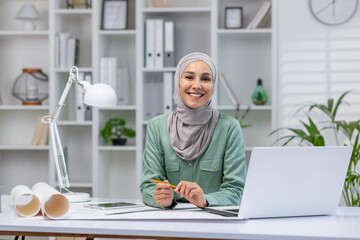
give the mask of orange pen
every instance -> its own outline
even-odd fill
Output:
[[[157,183],[162,183],[170,185],[170,187],[174,188],[175,190],[176,186],[170,184],[157,180],[153,179],[149,179],[149,180],[154,182]]]

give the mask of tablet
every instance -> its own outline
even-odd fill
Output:
[[[124,202],[109,202],[107,203],[100,203],[88,204],[84,205],[84,207],[94,209],[114,209],[119,208],[134,207],[141,206],[139,205],[134,203]]]

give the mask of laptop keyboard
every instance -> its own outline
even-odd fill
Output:
[[[237,213],[239,212],[239,211],[238,207],[237,209],[226,209],[226,211]]]

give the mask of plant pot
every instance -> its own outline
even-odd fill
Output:
[[[114,145],[118,145],[116,146],[121,145],[122,145],[122,146],[126,144],[127,139],[125,138],[120,138],[116,139],[112,139],[112,144]]]
[[[152,3],[153,7],[170,7],[172,3],[172,0],[152,0]]]

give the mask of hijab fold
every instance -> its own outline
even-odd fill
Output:
[[[173,149],[180,158],[188,161],[198,158],[207,148],[212,138],[219,116],[219,112],[212,105],[211,101],[217,85],[217,72],[215,64],[210,57],[203,53],[195,52],[196,53],[191,53],[183,57],[179,62],[177,66],[174,78],[174,92],[173,97],[177,107],[173,112],[169,114],[167,122],[170,140]],[[195,109],[189,108],[184,102],[180,94],[179,83],[182,75],[187,66],[194,61],[203,61],[209,66],[212,72],[213,84],[213,89],[212,94],[208,102],[199,108]]]

